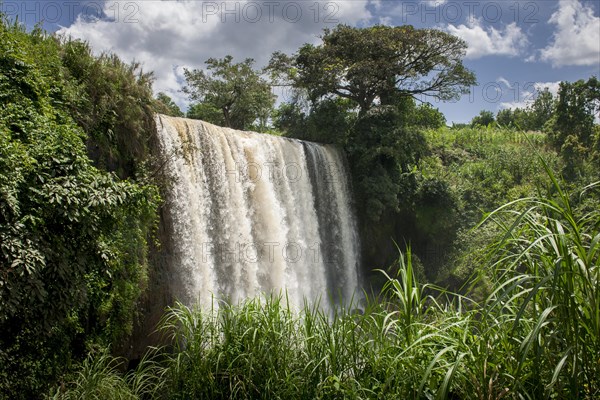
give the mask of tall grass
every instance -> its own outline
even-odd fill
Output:
[[[107,348],[90,353],[70,382],[57,388],[47,397],[53,400],[73,400],[110,399],[127,400],[161,398],[161,392],[165,381],[163,377],[165,370],[155,359],[156,354],[155,350],[150,349],[142,359],[137,368],[123,374],[124,360],[110,355]]]
[[[413,276],[408,286],[392,278],[383,298],[368,302],[363,312],[350,307],[339,310],[332,316],[315,307],[305,307],[301,313],[292,313],[282,297],[270,297],[262,301],[254,299],[235,307],[220,307],[216,314],[203,313],[180,304],[168,312],[163,322],[163,329],[170,334],[175,347],[165,366],[171,389],[170,398],[252,399],[261,398],[303,399],[310,398],[413,398],[427,392],[444,399],[452,386],[452,376],[463,356],[457,349],[456,324],[437,326],[431,323],[436,319],[434,310],[442,311],[434,301],[426,307],[420,286],[411,271],[410,257],[400,259],[402,278]],[[450,317],[460,322],[457,314]]]
[[[590,211],[579,211],[573,206],[571,196],[564,192],[549,168],[544,164],[556,194],[555,199],[541,196],[517,200],[494,211],[486,219],[494,222],[502,228],[504,235],[492,248],[491,275],[495,289],[488,299],[484,309],[487,315],[506,315],[511,335],[519,338],[514,350],[514,389],[529,394],[534,398],[546,398],[552,395],[576,398],[600,398],[600,212],[597,208]],[[578,197],[597,194],[599,182],[582,189]]]
[[[141,363],[138,382],[130,375],[114,380],[114,364],[103,354],[94,362],[86,362],[72,389],[61,398],[94,398],[99,392],[103,398],[238,399],[540,399],[600,398],[600,212],[597,208],[580,209],[572,202],[581,198],[567,195],[548,169],[556,195],[552,198],[538,196],[518,200],[501,207],[488,215],[482,224],[497,224],[503,233],[488,249],[488,262],[481,269],[491,287],[490,294],[480,302],[421,284],[413,271],[410,249],[399,257],[396,276],[387,276],[388,282],[381,294],[367,298],[361,306],[338,309],[332,316],[315,307],[306,307],[300,312],[292,311],[284,296],[252,299],[238,305],[220,305],[217,310],[202,311],[178,304],[165,314],[160,328],[170,339],[171,347],[162,349],[159,362],[148,359]],[[595,196],[599,183],[585,188],[578,196]]]

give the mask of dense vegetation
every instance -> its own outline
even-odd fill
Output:
[[[83,357],[91,347],[116,343],[130,332],[136,312],[136,303],[146,280],[148,238],[156,220],[156,209],[159,200],[157,188],[146,179],[142,162],[148,149],[147,134],[153,123],[153,102],[149,75],[111,55],[93,56],[87,43],[51,38],[39,30],[27,34],[21,27],[2,21],[0,27],[0,253],[0,398],[35,398]]]
[[[344,147],[349,158],[368,272],[374,267],[387,268],[387,273],[370,271],[373,291],[352,306],[329,314],[314,308],[295,312],[285,304],[285,296],[251,300],[239,305],[219,304],[215,314],[178,305],[166,313],[160,326],[168,346],[150,350],[137,366],[124,374],[125,363],[111,355],[132,330],[146,282],[153,229],[158,221],[160,167],[153,159],[154,112],[183,116],[177,105],[163,92],[152,98],[152,76],[110,54],[93,55],[87,43],[49,36],[37,29],[29,33],[3,19],[0,25],[0,343],[0,398],[400,398],[596,398],[600,384],[600,232],[599,191],[600,130],[595,120],[600,107],[600,85],[597,79],[562,83],[557,97],[544,90],[527,109],[480,112],[469,126],[448,128],[443,115],[427,103],[417,104],[415,94],[445,99],[456,98],[476,79],[462,63],[467,44],[443,32],[405,27],[337,28],[325,31],[321,45],[305,45],[292,55],[275,53],[265,70],[255,70],[251,59],[236,64],[231,57],[207,60],[207,70],[187,70],[185,91],[193,102],[186,116],[242,129],[255,129]],[[295,99],[274,109],[271,85],[290,85]]]

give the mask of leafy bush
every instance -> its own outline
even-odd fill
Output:
[[[129,124],[144,123],[137,113],[131,123],[107,121],[105,115],[98,118],[99,98],[88,104],[88,96],[80,95],[91,88],[91,84],[72,78],[64,52],[88,47],[72,42],[62,43],[38,30],[27,33],[18,25],[10,25],[3,19],[0,28],[0,154],[0,336],[0,397],[17,398],[37,398],[44,391],[44,387],[70,368],[72,361],[84,354],[86,343],[116,341],[131,331],[137,298],[143,289],[146,278],[146,241],[155,222],[158,193],[153,185],[119,180],[114,174],[98,170],[89,159],[86,147],[95,143],[90,138],[117,132],[116,141],[127,141],[124,131]],[[85,71],[99,81],[113,82],[116,77],[104,71]],[[103,109],[110,115],[115,108],[129,109],[126,101]],[[114,57],[109,61],[123,72],[123,65]],[[91,59],[79,58],[80,66]],[[126,118],[123,113],[112,118]],[[142,134],[141,130],[126,132]]]
[[[121,178],[135,177],[140,178],[143,173],[140,169],[141,161],[147,158],[151,145],[149,132],[155,130],[153,112],[161,109],[161,102],[153,99],[151,85],[154,74],[142,72],[139,63],[127,64],[113,54],[102,54],[96,57],[87,43],[62,38],[60,48],[60,61],[64,66],[63,74],[67,84],[74,92],[67,105],[69,114],[87,135],[86,142],[89,155],[97,166],[108,171],[113,171]]]

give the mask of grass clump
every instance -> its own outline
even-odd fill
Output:
[[[52,400],[112,399],[127,400],[161,398],[161,391],[164,386],[163,369],[157,361],[156,352],[151,349],[143,358],[136,368],[124,373],[124,359],[112,357],[107,347],[90,353],[86,359],[82,362],[78,372],[74,374],[72,380],[56,389],[46,397]]]

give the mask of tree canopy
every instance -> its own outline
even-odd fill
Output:
[[[461,63],[467,47],[463,40],[444,32],[433,29],[416,29],[409,25],[393,27],[383,26],[361,28],[339,25],[335,29],[325,29],[321,45],[304,44],[295,55],[289,56],[279,52],[273,53],[268,69],[274,77],[301,90],[305,90],[312,101],[331,95],[350,99],[356,103],[363,114],[376,104],[391,104],[397,95],[411,96],[426,95],[442,100],[455,99],[467,91],[476,81],[473,73]]]
[[[600,117],[600,82],[596,77],[592,77],[586,81],[582,80],[573,83],[567,82],[561,82],[556,103],[555,111],[553,116],[546,126],[550,143],[558,150],[565,161],[567,174],[573,174],[582,167],[584,159],[595,159],[595,168],[597,172],[600,161],[600,127],[595,123],[595,119]]]
[[[486,110],[482,110],[479,114],[472,119],[471,123],[471,127],[474,127],[481,126],[485,127],[493,123],[495,120],[493,112]]]
[[[205,105],[196,109],[192,116],[196,115],[196,111],[201,111],[199,116],[215,116],[214,110],[219,110],[222,115],[222,120],[208,121],[214,123],[221,123],[226,126],[237,129],[249,129],[254,122],[259,121],[259,127],[265,125],[273,106],[275,99],[268,82],[261,77],[259,72],[253,69],[254,59],[247,59],[240,63],[233,63],[233,57],[229,55],[222,59],[211,58],[206,61],[207,71],[197,69],[184,71],[187,84],[183,89],[184,93],[188,94],[191,100]]]
[[[515,127],[527,131],[542,131],[545,125],[551,118],[555,108],[555,98],[546,86],[536,97],[534,101],[525,108],[505,109],[500,110],[497,114],[496,119],[501,126],[510,127]]]
[[[172,100],[172,98],[163,92],[159,92],[156,97],[156,107],[158,112],[168,115],[176,117],[183,117],[184,115],[177,104]]]

